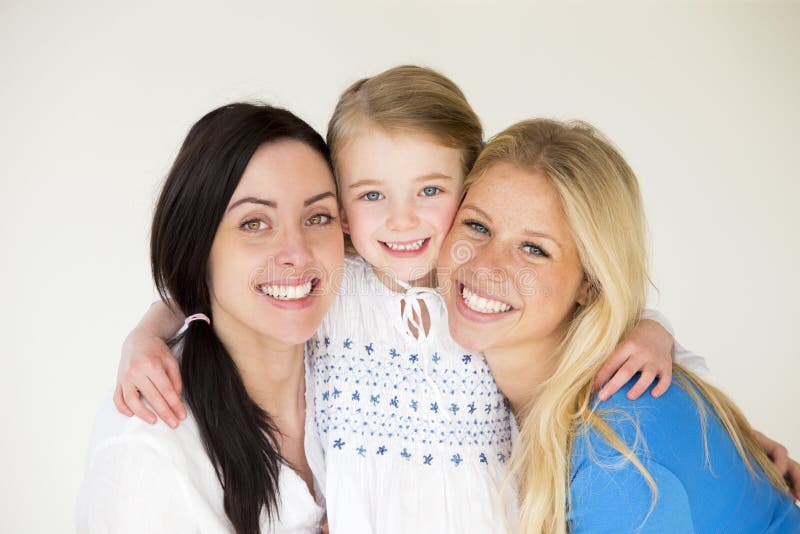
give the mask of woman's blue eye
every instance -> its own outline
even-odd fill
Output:
[[[379,200],[383,198],[382,194],[376,191],[371,191],[366,193],[360,198],[362,198],[369,201],[375,201]]]
[[[467,221],[462,222],[473,230],[479,233],[484,234],[488,234],[489,230],[486,226],[476,221],[467,220]]]
[[[549,257],[546,251],[539,247],[533,244],[528,243],[522,246],[523,250],[528,254],[534,256],[545,257]]]
[[[433,186],[429,186],[424,188],[421,192],[422,196],[430,197],[436,195],[442,191],[440,188]]]

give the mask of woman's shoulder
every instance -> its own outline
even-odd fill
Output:
[[[114,457],[121,462],[140,462],[146,460],[168,463],[181,472],[191,471],[208,462],[201,442],[198,427],[190,412],[175,430],[159,419],[153,426],[136,417],[128,417],[118,412],[112,401],[108,398],[103,404],[95,417],[89,446],[89,465],[91,469],[93,459],[100,455]]]

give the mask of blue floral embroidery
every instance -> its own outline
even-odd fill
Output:
[[[468,410],[469,414],[473,414],[476,410],[475,404],[474,402],[470,402],[468,405]]]
[[[459,410],[460,410],[459,406],[455,403],[451,403],[450,408],[449,406],[449,411],[456,415]]]
[[[460,462],[461,464],[463,460],[459,453],[457,453],[452,456],[451,460],[455,465],[456,467],[460,465]]]
[[[370,341],[369,345],[365,345],[365,351],[366,351],[368,355],[372,355],[373,351],[374,353],[373,343],[371,342]]]
[[[330,346],[330,338],[326,336],[324,339],[324,342],[326,347]]]
[[[405,447],[401,453],[401,455],[402,457],[407,460],[410,460],[411,456],[411,455],[407,450]]]
[[[399,406],[398,396],[397,398],[396,394],[390,401],[390,403],[393,407],[398,408]]]
[[[480,453],[479,458],[480,462],[486,464],[488,464],[488,460],[485,454],[484,453]]]
[[[501,463],[505,463],[506,459],[506,455],[502,452],[499,452],[497,453],[498,459]]]
[[[377,449],[376,453],[379,455],[383,455],[387,452],[387,448],[384,446],[382,445]]]
[[[370,400],[371,403],[375,406],[377,406],[380,402],[380,395],[371,395]]]
[[[431,411],[438,414],[439,409],[437,401],[433,403],[431,403],[430,408]]]
[[[433,456],[430,454],[428,454],[423,457],[423,461],[424,465],[432,465]]]
[[[352,342],[348,337],[343,343],[344,348],[349,349],[351,349],[352,345]]]
[[[389,352],[389,354],[391,358],[395,358],[399,356],[400,355],[395,348],[391,348]]]
[[[486,414],[488,414],[490,413],[492,408],[491,404],[486,404],[484,410]]]
[[[434,352],[434,353],[432,356],[432,361],[436,364],[438,364],[441,359],[441,358],[438,354],[438,352]]]
[[[411,354],[409,357],[409,361],[412,363],[416,363],[418,360],[418,354]]]
[[[341,450],[345,444],[345,443],[341,438],[337,438],[334,442],[333,447]]]
[[[416,400],[412,400],[410,404],[410,407],[416,412],[418,408],[418,401]]]
[[[334,388],[333,393],[333,397],[334,399],[338,399],[342,392],[335,387]]]
[[[354,401],[360,401],[360,394],[358,390],[354,391],[351,397],[351,400]]]
[[[363,457],[366,453],[366,450],[364,446],[363,445],[359,447],[356,450],[359,455]]]
[[[315,346],[318,350],[320,347],[320,342],[317,338],[315,341]]]
[[[329,391],[324,391],[322,395],[323,400],[327,401],[328,400],[330,395]]]
[[[464,354],[461,359],[464,364],[467,364],[471,362],[471,355],[467,354]]]

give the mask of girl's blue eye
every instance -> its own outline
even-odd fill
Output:
[[[469,227],[474,231],[483,234],[488,234],[489,230],[486,226],[476,221],[471,220],[467,220],[462,223]]]
[[[379,200],[383,198],[382,194],[376,191],[371,191],[366,193],[360,198],[362,198],[369,201],[375,201]]]
[[[522,247],[525,252],[530,255],[534,256],[545,257],[545,258],[549,257],[546,251],[536,245],[528,243]]]
[[[442,191],[440,188],[433,186],[429,186],[424,188],[421,192],[422,196],[430,197],[438,194]]]

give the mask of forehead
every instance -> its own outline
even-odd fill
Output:
[[[570,234],[568,222],[557,190],[551,179],[541,172],[527,170],[509,163],[496,163],[487,169],[471,186],[464,201],[464,205],[476,206],[488,214],[495,224],[502,224],[505,228],[520,229],[534,227],[538,230],[550,233],[557,237],[564,238]]]
[[[261,145],[253,154],[242,176],[236,191],[238,193],[259,193],[273,197],[296,194],[305,197],[325,189],[333,189],[333,179],[327,163],[319,153],[304,143],[296,140],[283,140]]]
[[[339,178],[344,184],[363,179],[390,180],[411,179],[430,174],[438,173],[458,179],[462,179],[461,151],[455,148],[444,146],[431,136],[419,133],[404,131],[390,131],[372,126],[361,129],[345,144],[338,158],[338,166]]]

